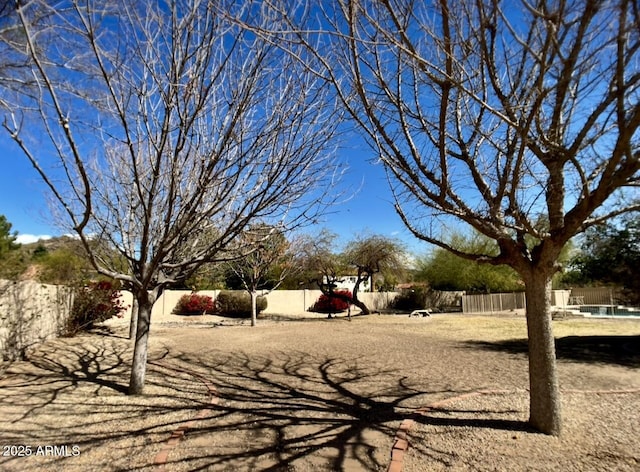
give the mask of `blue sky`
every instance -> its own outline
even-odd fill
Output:
[[[317,231],[321,228],[326,228],[339,235],[339,243],[343,244],[355,236],[367,232],[397,238],[404,242],[412,252],[424,252],[427,248],[426,244],[420,242],[408,232],[394,210],[390,191],[383,167],[379,164],[370,163],[372,153],[365,145],[352,144],[346,143],[339,152],[339,160],[348,162],[348,171],[344,177],[342,185],[347,201],[332,208],[317,228],[310,228],[307,232]],[[37,237],[61,235],[61,231],[54,223],[48,213],[44,186],[35,171],[17,146],[10,138],[5,129],[0,129],[0,157],[3,171],[0,175],[0,214],[4,215],[12,225],[12,230],[17,231],[21,242],[33,242]]]

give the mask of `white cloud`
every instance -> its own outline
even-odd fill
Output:
[[[28,244],[36,242],[42,240],[46,240],[51,239],[52,236],[48,235],[40,235],[22,234],[18,234],[17,239],[16,237],[16,242],[20,244]]]

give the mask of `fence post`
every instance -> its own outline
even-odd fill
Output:
[[[609,296],[611,307],[611,314],[613,317],[614,313],[614,303],[612,290],[613,289],[609,288]]]

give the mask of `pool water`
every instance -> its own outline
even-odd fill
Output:
[[[640,308],[633,308],[617,306],[605,305],[583,305],[579,308],[582,313],[588,313],[592,315],[601,316],[636,316],[640,317]]]

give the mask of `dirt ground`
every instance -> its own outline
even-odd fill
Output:
[[[415,471],[451,470],[508,471],[640,471],[640,320],[568,319],[554,322],[563,405],[564,429],[560,439],[539,434],[528,429],[528,390],[525,319],[521,316],[436,315],[426,319],[395,315],[372,315],[345,319],[260,320],[256,328],[211,317],[153,326],[145,395],[126,396],[131,354],[125,326],[72,338],[48,341],[29,353],[27,360],[3,366],[0,375],[0,470],[7,471],[387,471],[394,453],[394,470]],[[404,429],[408,430],[408,446],[401,441]]]

